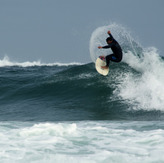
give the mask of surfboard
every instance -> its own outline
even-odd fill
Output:
[[[108,75],[109,69],[110,68],[106,69],[104,69],[100,66],[105,66],[106,65],[105,56],[99,56],[96,61],[95,63],[95,67],[98,73],[105,76]]]

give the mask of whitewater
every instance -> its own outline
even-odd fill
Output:
[[[134,39],[126,28],[120,25],[114,23],[109,25],[100,27],[94,30],[90,37],[89,49],[92,63],[80,63],[76,62],[68,63],[43,63],[40,61],[28,62],[30,61],[22,62],[12,61],[6,56],[0,59],[0,144],[0,162],[3,163],[55,163],[130,163],[138,163],[142,162],[147,163],[164,163],[164,158],[163,154],[164,148],[164,75],[164,59],[159,55],[158,50],[154,47],[143,47]],[[96,47],[100,45],[105,45],[108,30],[110,30],[115,38],[120,44],[123,50],[123,61],[120,63],[111,63],[109,75],[105,77],[96,72],[94,62],[99,55],[106,55],[110,53],[110,50],[100,50]]]

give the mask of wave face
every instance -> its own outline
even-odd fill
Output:
[[[17,64],[10,66],[1,66],[0,69],[0,102],[0,112],[1,110],[0,119],[2,121],[52,121],[63,121],[86,120],[160,120],[164,119],[164,89],[163,85],[164,81],[164,74],[163,76],[164,65],[163,61],[159,56],[155,48],[143,49],[143,56],[139,58],[130,51],[124,54],[124,61],[119,64],[111,63],[110,68],[110,74],[106,77],[102,76],[95,71],[94,63],[82,64],[78,63],[64,64],[43,64],[30,66],[31,64],[24,66],[25,63]],[[3,62],[4,59],[0,61]]]

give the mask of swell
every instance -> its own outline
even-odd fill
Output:
[[[93,63],[83,65],[61,66],[49,66],[19,67],[16,66],[12,67],[5,67],[1,68],[1,84],[0,89],[1,93],[0,97],[1,101],[1,113],[0,120],[42,121],[53,121],[58,120],[62,121],[71,120],[132,120],[159,120],[163,119],[163,113],[159,110],[150,110],[143,108],[135,110],[132,103],[131,104],[119,96],[119,87],[125,75],[131,73],[139,77],[142,73],[130,67],[126,63],[114,64],[110,65],[111,70],[109,76],[105,77],[99,75],[96,71]]]

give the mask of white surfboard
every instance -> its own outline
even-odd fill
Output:
[[[96,69],[99,74],[100,72],[100,74],[105,76],[108,75],[109,69],[110,68],[106,69],[104,69],[100,66],[106,66],[106,65],[105,57],[103,56],[99,56],[96,61],[95,66]]]

